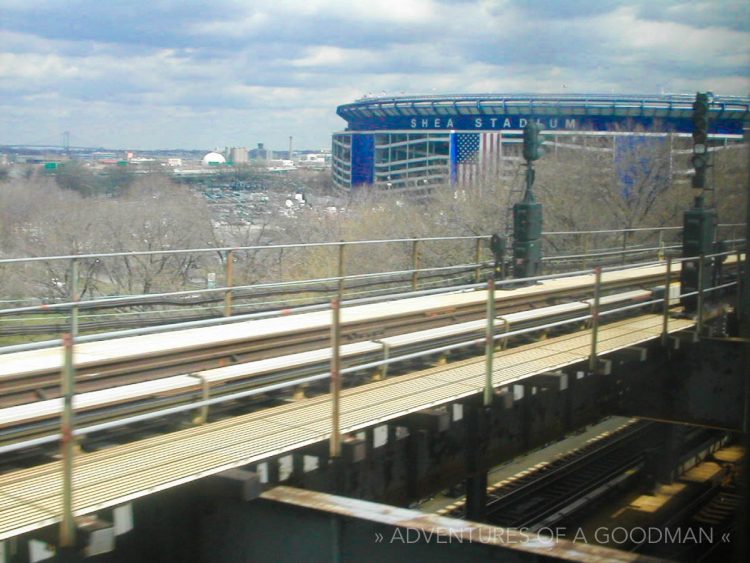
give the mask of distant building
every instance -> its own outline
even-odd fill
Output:
[[[201,164],[204,166],[216,166],[225,164],[226,160],[224,156],[216,152],[208,152],[202,159]]]
[[[267,161],[268,170],[273,171],[285,171],[294,170],[295,168],[294,162],[292,160],[284,159],[272,159]]]
[[[248,151],[246,147],[232,147],[229,151],[229,162],[236,164],[242,164],[248,162]]]
[[[330,154],[327,155],[322,153],[312,153],[310,154],[304,154],[299,157],[297,161],[297,165],[302,168],[311,168],[322,169],[330,166],[331,160]]]
[[[249,157],[254,160],[267,160],[271,158],[271,151],[265,148],[263,143],[258,143],[257,148],[249,150]]]
[[[444,184],[465,184],[485,175],[497,174],[508,161],[521,161],[522,128],[530,121],[539,122],[550,146],[571,146],[571,140],[596,137],[609,139],[609,150],[615,154],[632,146],[636,139],[650,136],[672,141],[682,139],[689,143],[691,136],[693,95],[533,95],[472,94],[365,98],[337,107],[337,113],[348,123],[345,131],[334,133],[332,177],[335,185],[345,190],[364,183],[394,189]],[[750,97],[713,96],[710,105],[710,137],[712,144],[740,141],[750,118]]]

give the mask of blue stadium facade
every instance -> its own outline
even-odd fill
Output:
[[[333,134],[333,183],[344,190],[366,183],[388,188],[421,188],[432,185],[469,182],[497,167],[500,161],[518,159],[522,129],[531,120],[540,122],[546,137],[557,145],[591,136],[611,138],[614,146],[617,137],[647,135],[675,139],[689,139],[692,131],[692,95],[633,96],[597,95],[487,95],[375,97],[362,99],[338,107],[337,112],[347,123],[346,130]],[[750,98],[713,96],[710,105],[710,138],[715,144],[741,140],[750,119]]]

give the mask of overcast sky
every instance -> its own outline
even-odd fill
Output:
[[[367,94],[470,93],[643,93],[712,91],[718,94],[747,95],[750,90],[750,3],[746,0],[641,0],[635,1],[595,0],[254,0],[149,0],[0,0],[0,143],[61,144],[63,131],[70,131],[71,144],[117,148],[204,148],[265,145],[281,149],[292,134],[297,148],[330,147],[330,134],[346,125],[335,113],[336,106]]]

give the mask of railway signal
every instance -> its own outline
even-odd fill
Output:
[[[709,97],[707,93],[697,93],[695,102],[693,104],[693,152],[692,163],[695,170],[695,174],[692,181],[692,188],[702,190],[706,188],[706,170],[709,164],[707,145],[708,141],[709,109]]]
[[[542,205],[536,202],[533,193],[533,186],[535,179],[535,172],[533,162],[538,159],[544,154],[541,126],[535,122],[528,122],[524,129],[523,138],[523,156],[527,162],[526,179],[526,189],[523,201],[514,205],[513,214],[514,239],[513,244],[513,275],[517,278],[533,277],[541,274],[541,257]]]
[[[708,123],[709,99],[707,93],[697,93],[695,102],[693,104],[693,122],[694,126],[693,137],[694,143],[705,145],[707,141],[708,129]]]
[[[524,129],[523,136],[523,158],[528,161],[533,161],[537,160],[543,156],[545,151],[543,147],[544,141],[543,137],[541,135],[541,126],[537,123],[532,121],[528,123]]]
[[[706,170],[710,166],[708,150],[709,93],[697,93],[693,106],[693,155],[691,161],[695,171],[692,181],[692,187],[700,191],[695,197],[693,207],[685,212],[683,218],[683,238],[682,253],[683,257],[698,257],[711,254],[713,250],[717,220],[716,211],[705,207],[703,193],[706,188]],[[684,262],[681,272],[682,293],[694,293],[709,286],[713,277],[713,260],[697,259]],[[698,306],[698,300],[694,295],[681,299],[687,311],[695,311]]]

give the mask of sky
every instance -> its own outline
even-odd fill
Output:
[[[330,148],[331,132],[345,129],[345,122],[336,115],[336,107],[366,95],[477,93],[690,93],[708,90],[720,95],[748,95],[750,85],[750,3],[745,0],[299,0],[149,0],[0,0],[0,144],[61,144],[65,130],[70,132],[70,145],[137,149],[253,147],[261,141],[271,148],[284,149],[293,135],[295,148]]]

